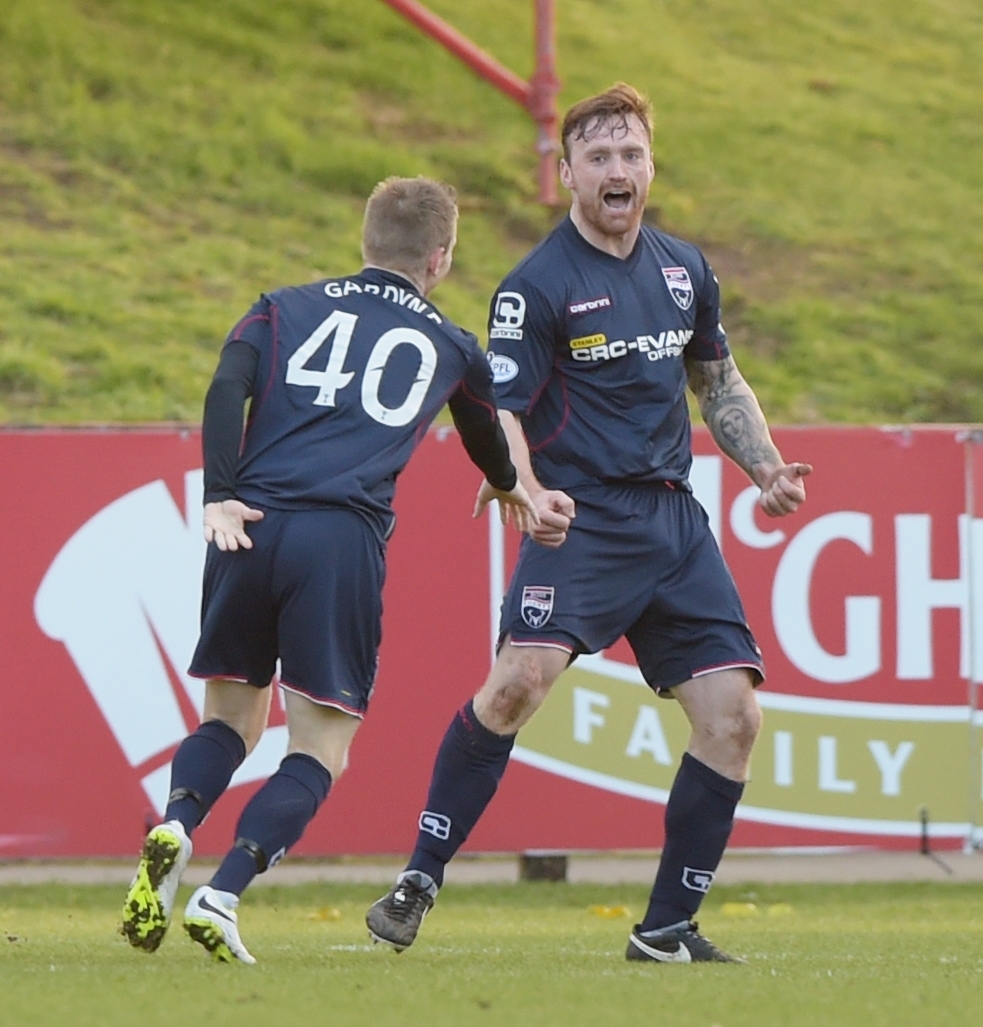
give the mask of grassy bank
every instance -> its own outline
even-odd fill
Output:
[[[440,175],[458,186],[464,212],[455,274],[434,297],[450,316],[479,331],[496,281],[549,227],[553,216],[536,205],[531,126],[524,114],[376,0],[212,0],[7,0],[0,8],[0,422],[196,419],[223,333],[262,289],[356,266],[362,200],[375,181],[389,173]],[[736,0],[563,0],[558,11],[563,104],[623,78],[650,92],[657,108],[657,177],[650,213],[664,228],[703,244],[723,284],[726,320],[739,359],[774,421],[982,420],[983,191],[978,100],[983,84],[983,11],[969,0],[873,0],[859,9],[847,0],[762,1],[750,8]],[[431,6],[524,76],[531,70],[531,4],[526,0],[491,0],[469,5],[431,0]]]

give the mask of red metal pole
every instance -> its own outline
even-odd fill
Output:
[[[480,75],[523,107],[528,107],[532,90],[529,84],[477,46],[456,30],[415,0],[382,0],[441,44]]]
[[[538,125],[537,150],[540,156],[538,177],[540,202],[550,205],[557,204],[556,155],[560,148],[557,136],[558,117],[556,99],[560,86],[555,70],[555,0],[536,0],[536,71],[528,84],[416,0],[382,0],[441,44],[499,90],[526,109]]]
[[[557,204],[557,154],[560,148],[558,137],[558,112],[556,100],[561,85],[555,71],[555,0],[536,0],[536,69],[530,83],[532,92],[528,108],[538,127],[537,149],[540,155],[539,172],[539,202],[553,206]]]

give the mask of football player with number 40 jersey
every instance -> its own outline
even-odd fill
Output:
[[[569,216],[507,276],[492,301],[488,346],[503,423],[518,471],[539,512],[540,522],[524,540],[502,611],[498,657],[486,683],[454,719],[439,751],[414,853],[395,886],[366,916],[372,937],[401,949],[411,944],[442,883],[444,867],[466,838],[495,792],[518,730],[541,704],[554,680],[577,654],[598,652],[625,635],[652,690],[679,701],[693,729],[666,806],[664,848],[648,909],[629,937],[627,959],[654,962],[734,961],[699,933],[694,917],[726,847],[761,718],[754,692],[765,672],[735,586],[688,481],[692,457],[686,387],[690,386],[716,443],[760,488],[760,506],[772,517],[794,512],[804,500],[808,464],[785,462],[773,443],[757,400],[734,364],[720,320],[718,283],[698,248],[641,224],[653,172],[649,102],[623,83],[573,106],[563,121],[560,178],[573,197]]]
[[[376,673],[386,541],[392,532],[394,482],[439,410],[448,402],[465,447],[485,476],[474,511],[476,517],[494,497],[522,531],[538,524],[538,514],[516,473],[496,410],[489,366],[474,337],[445,319],[425,298],[450,270],[458,215],[452,188],[431,180],[392,178],[379,185],[367,203],[363,232],[364,270],[348,277],[279,290],[261,298],[229,335],[206,400],[203,424],[206,554],[201,635],[189,673],[207,680],[202,724],[179,747],[172,762],[170,795],[163,823],[150,831],[123,909],[122,931],[133,946],[155,952],[168,927],[180,878],[191,854],[191,836],[264,732],[278,659],[289,733],[288,755],[240,814],[235,844],[208,884],[196,890],[184,911],[184,927],[193,939],[221,961],[255,962],[239,937],[236,908],[242,891],[297,841],[347,764],[347,751],[369,703]],[[243,410],[248,400],[249,417],[243,434]]]

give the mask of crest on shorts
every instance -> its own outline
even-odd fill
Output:
[[[694,295],[694,290],[687,269],[683,267],[661,268],[669,291],[677,306],[684,310],[688,310],[692,306]]]
[[[548,621],[552,613],[554,602],[554,586],[525,586],[523,589],[521,605],[521,615],[524,622],[531,628],[540,628]]]

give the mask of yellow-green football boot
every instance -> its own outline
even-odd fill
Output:
[[[192,854],[192,844],[180,822],[170,821],[152,829],[146,836],[139,864],[125,900],[122,915],[121,932],[133,947],[154,953],[160,945],[169,925],[180,879]]]

